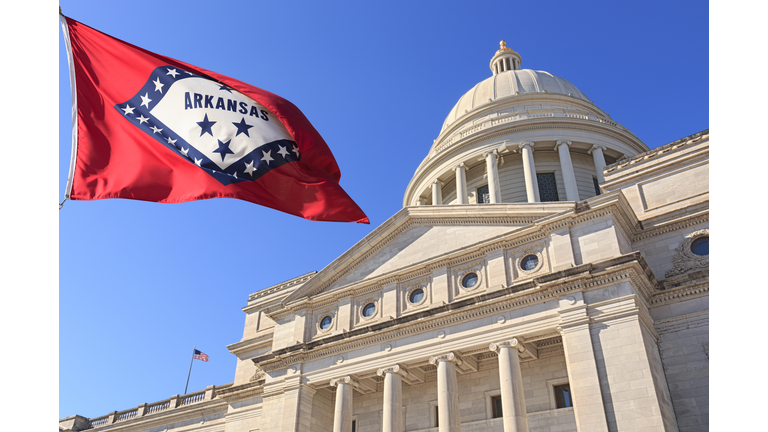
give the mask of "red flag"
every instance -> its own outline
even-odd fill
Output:
[[[73,86],[73,153],[66,198],[77,200],[120,198],[169,203],[215,198],[235,198],[255,203],[311,220],[369,223],[369,219],[339,185],[340,170],[327,144],[299,109],[288,101],[269,92],[229,77],[150,52],[100,32],[62,15],[62,24],[67,42]]]

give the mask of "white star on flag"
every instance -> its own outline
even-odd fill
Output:
[[[295,145],[294,144],[292,151],[295,153],[297,158],[299,157],[299,151],[297,146]]]
[[[162,87],[165,85],[160,82],[159,77],[157,77],[156,81],[153,82],[154,85],[155,83],[155,91],[160,91],[158,92],[162,93]]]
[[[142,100],[141,106],[145,106],[148,108],[149,108],[149,104],[152,100],[148,97],[148,93],[147,94],[146,92],[144,96],[140,96]]]
[[[174,79],[178,73],[175,68],[173,69],[167,69],[168,71],[169,72],[165,75],[172,75]]]
[[[199,166],[201,166],[202,159],[196,159],[195,157],[195,164]]]
[[[274,160],[271,156],[271,150],[270,150],[266,152],[264,151],[262,151],[263,154],[262,161],[266,161],[269,166],[269,162]]]
[[[255,169],[254,165],[255,161],[251,161],[250,163],[246,163],[245,173],[249,174],[253,177],[254,176],[253,172],[257,170]]]
[[[175,145],[175,142],[178,140],[173,140],[169,137],[167,137],[167,142],[170,144]]]
[[[181,148],[180,150],[182,154],[186,157],[188,157],[188,154],[189,148]]]
[[[131,107],[127,104],[126,103],[126,107],[121,109],[124,111],[124,115],[131,114],[133,114],[133,112],[135,108]]]
[[[279,149],[278,154],[282,155],[283,158],[286,158],[289,154],[289,153],[286,148],[286,147],[279,145],[278,144]]]
[[[164,129],[160,129],[155,126],[152,126],[153,133],[158,133],[162,131]]]
[[[137,119],[139,120],[140,124],[141,124],[148,121],[149,119],[150,118],[146,118],[142,115],[140,115]]]

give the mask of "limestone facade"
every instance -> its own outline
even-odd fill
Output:
[[[74,416],[60,420],[61,430],[219,432],[333,431],[337,432],[470,431],[708,431],[708,130],[651,150],[623,126],[611,120],[571,83],[545,72],[520,69],[521,56],[503,44],[490,63],[493,74],[460,99],[405,192],[404,208],[319,272],[310,273],[249,295],[242,340],[227,346],[238,359],[233,383],[90,419]],[[557,191],[558,201],[542,200],[543,188]]]

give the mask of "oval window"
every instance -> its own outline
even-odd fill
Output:
[[[320,325],[321,330],[326,330],[330,328],[332,323],[332,319],[331,316],[326,316],[321,320]]]
[[[708,255],[708,249],[709,247],[708,242],[709,238],[708,237],[702,237],[695,239],[691,245],[691,251],[695,254],[700,256],[704,256]]]
[[[410,293],[409,299],[410,303],[415,304],[417,304],[421,302],[424,297],[424,293],[423,289],[419,288],[417,288]]]
[[[376,310],[376,305],[373,303],[369,303],[364,306],[364,307],[362,311],[362,315],[367,318],[373,316]]]
[[[471,288],[475,286],[477,284],[478,280],[478,276],[477,274],[473,272],[468,274],[464,276],[461,283],[464,288]]]
[[[531,271],[535,269],[538,265],[539,261],[538,257],[532,254],[524,257],[521,261],[520,265],[523,270],[527,271]]]

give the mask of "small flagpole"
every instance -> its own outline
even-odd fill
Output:
[[[194,359],[194,353],[196,349],[196,345],[194,348],[193,346],[193,354],[190,365],[187,382],[185,386],[185,389],[183,394],[186,394],[187,392],[188,384],[191,373],[192,366]]]

